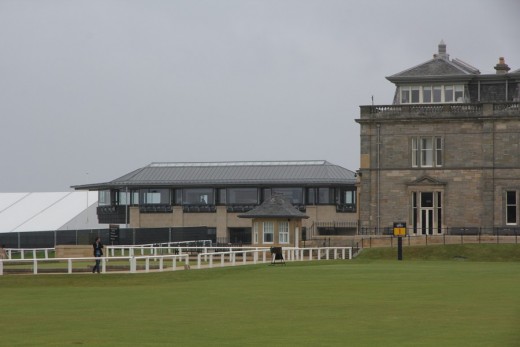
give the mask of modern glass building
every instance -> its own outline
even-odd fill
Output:
[[[100,223],[113,224],[126,224],[130,227],[140,228],[204,226],[215,230],[217,239],[231,242],[254,243],[250,220],[238,218],[239,214],[249,211],[276,194],[284,196],[295,208],[309,216],[303,223],[300,240],[318,236],[355,235],[357,230],[357,201],[355,172],[322,160],[317,161],[277,161],[180,163],[176,162],[152,163],[111,181],[102,183],[74,186],[76,190],[98,190],[99,197],[98,218]]]

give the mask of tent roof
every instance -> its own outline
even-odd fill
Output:
[[[81,229],[104,228],[98,223],[95,208],[97,205],[98,197],[96,192],[39,192],[37,193],[0,193],[0,233],[13,232],[42,231],[49,231],[67,229]]]

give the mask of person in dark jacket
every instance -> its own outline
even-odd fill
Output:
[[[93,249],[94,257],[98,258],[102,256],[103,256],[103,246],[99,237],[98,236],[93,244]],[[96,259],[96,263],[94,267],[93,268],[92,273],[95,273],[97,270],[97,273],[100,273],[100,259]]]

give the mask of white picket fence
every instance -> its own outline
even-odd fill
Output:
[[[105,246],[107,255],[111,257],[120,256],[118,255],[125,256],[127,253],[129,256],[142,255],[140,256],[149,255],[176,254],[182,254],[187,253],[191,254],[196,253],[205,253],[225,251],[244,250],[265,250],[269,251],[270,247],[238,247],[228,246],[224,247],[206,246],[202,246],[172,245],[168,246],[152,245],[123,245],[121,246]]]
[[[150,263],[156,264],[154,271],[176,270],[178,262],[189,266],[189,254],[176,255],[151,256],[130,256],[108,257],[98,257],[58,258],[6,259],[0,260],[0,275],[4,275],[4,266],[11,265],[22,266],[26,264],[32,265],[32,274],[46,273],[45,268],[39,265],[47,263],[56,263],[61,265],[53,268],[53,272],[63,268],[63,272],[57,272],[62,273],[72,274],[74,269],[78,272],[85,272],[86,262],[88,262],[93,266],[98,259],[100,262],[102,273],[107,273],[107,264],[110,262],[117,263],[117,269],[109,272],[136,273],[138,268],[138,264],[142,263],[143,271],[148,273],[151,269]],[[128,266],[120,265],[126,261],[128,262]],[[167,261],[171,261],[171,267],[167,266]],[[66,268],[61,264],[66,263]]]
[[[230,266],[263,263],[269,262],[274,263],[273,255],[270,254],[270,248],[260,248],[256,249],[247,249],[222,252],[205,252],[197,254],[197,269],[203,268],[203,262],[207,263],[206,268]],[[334,259],[352,259],[352,247],[331,247],[309,248],[294,248],[282,248],[282,254],[284,261],[322,260],[323,258],[327,260]],[[241,262],[236,259],[241,257]],[[216,261],[219,265],[214,265]]]
[[[88,262],[93,266],[96,260],[100,260],[102,273],[112,272],[127,273],[158,271],[176,271],[178,263],[184,263],[183,268],[190,268],[190,258],[196,254],[197,263],[196,269],[252,264],[274,262],[274,255],[270,253],[270,248],[262,247],[226,247],[227,251],[222,251],[224,247],[154,247],[126,246],[107,246],[109,256],[97,258],[93,257],[69,258],[52,258],[10,259],[0,260],[0,275],[4,275],[4,266],[17,265],[21,266],[25,264],[32,265],[32,273],[36,274],[49,271],[49,267],[46,268],[40,265],[47,263],[57,263],[62,265],[53,268],[53,272],[72,274],[76,272],[85,272],[86,268],[90,269]],[[347,260],[352,258],[352,247],[330,247],[302,248],[289,247],[281,249],[284,261],[303,261],[341,259]],[[127,252],[130,255],[113,255],[118,249],[123,254]],[[107,272],[107,264],[113,262],[112,270]],[[134,255],[145,251],[151,252],[147,255]],[[171,266],[167,265],[171,260]],[[66,262],[66,267],[62,264]]]
[[[49,259],[49,254],[55,250],[54,248],[8,248],[4,249],[7,255],[8,259],[12,259],[13,255],[20,254],[20,258],[23,259],[32,259],[37,258],[37,253],[42,253],[45,259]]]

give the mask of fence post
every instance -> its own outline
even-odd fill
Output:
[[[33,258],[33,273],[36,274],[38,273],[38,265],[36,257],[34,260]]]
[[[131,260],[132,262],[132,271],[134,274],[137,270],[137,261],[135,257],[136,256],[132,256]]]
[[[0,259],[0,276],[3,275],[3,261],[4,260]]]
[[[70,257],[68,260],[68,273],[71,274],[72,272],[72,260]]]

